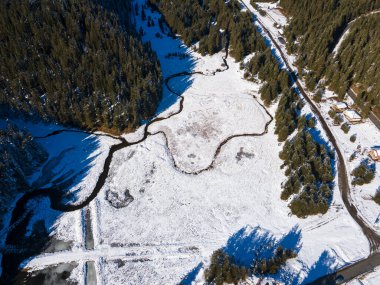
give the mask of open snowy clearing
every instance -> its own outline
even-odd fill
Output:
[[[228,57],[229,70],[212,76],[196,75],[172,79],[168,84],[175,90],[181,92],[185,99],[183,112],[166,120],[150,126],[150,133],[162,132],[147,138],[144,142],[121,150],[115,153],[106,183],[95,200],[90,203],[94,250],[85,250],[83,244],[82,211],[62,214],[60,219],[49,222],[63,228],[56,235],[65,240],[74,240],[83,246],[55,253],[44,253],[22,264],[33,271],[65,262],[78,262],[83,269],[84,261],[95,261],[98,284],[177,284],[181,281],[185,284],[203,284],[203,270],[207,265],[214,250],[225,247],[226,251],[248,266],[257,255],[265,256],[269,248],[279,244],[298,251],[298,257],[287,264],[274,279],[285,284],[303,284],[331,271],[337,266],[341,266],[365,257],[369,254],[368,242],[343,206],[339,190],[335,186],[332,204],[327,214],[301,219],[291,215],[286,202],[280,200],[281,184],[285,179],[278,154],[281,148],[274,133],[274,122],[269,126],[268,133],[262,136],[233,138],[223,145],[215,159],[213,168],[196,175],[186,174],[182,172],[197,172],[212,164],[216,148],[229,136],[240,134],[262,134],[270,117],[252,95],[257,96],[258,85],[245,81],[237,63]],[[143,28],[162,62],[164,76],[183,71],[201,71],[209,75],[218,68],[223,70],[221,53],[210,57],[203,57],[185,48],[179,40],[166,37],[158,38],[153,35],[160,30],[158,26],[147,28],[144,23]],[[90,186],[80,188],[76,194],[78,199],[85,199],[92,184],[98,177],[111,144],[116,143],[112,138],[96,137],[97,146],[85,157],[94,158],[80,184]],[[60,171],[73,168],[78,160],[77,155],[86,149],[68,134],[61,134],[47,139],[45,144],[52,156],[56,156],[66,148],[74,147],[70,154],[65,156],[64,164],[58,163]],[[164,98],[159,116],[164,116],[178,112],[178,99],[165,88]],[[190,55],[186,60],[165,56],[170,52],[180,51]],[[142,135],[141,127],[136,133],[124,136],[130,141],[138,140]],[[84,280],[83,270],[74,270],[70,276],[77,280]],[[147,10],[147,14],[157,21],[158,15]],[[88,136],[84,135],[78,141],[87,142]],[[269,111],[273,115],[275,109],[274,105]],[[61,136],[68,136],[64,143]]]
[[[39,268],[55,262],[70,262],[77,259],[84,260],[93,258],[98,261],[98,274],[105,284],[175,284],[184,279],[202,282],[202,264],[207,264],[213,250],[225,246],[246,262],[252,257],[252,251],[257,251],[259,246],[273,239],[280,240],[285,234],[291,238],[284,244],[299,250],[299,257],[291,262],[275,279],[284,280],[294,273],[294,284],[301,283],[304,278],[315,278],[324,274],[336,266],[345,264],[364,257],[368,254],[368,244],[360,230],[343,208],[338,190],[334,192],[333,206],[326,215],[313,217],[303,220],[289,215],[287,203],[280,200],[280,184],[285,178],[280,170],[281,162],[277,156],[280,149],[271,124],[268,133],[261,137],[249,138],[244,137],[232,139],[222,149],[216,160],[214,169],[197,175],[184,174],[174,167],[171,146],[166,144],[165,136],[161,134],[153,135],[140,144],[121,150],[115,154],[108,179],[97,199],[91,205],[95,212],[92,219],[95,247],[101,254],[93,255],[76,251],[53,255],[43,255],[32,260],[25,266]],[[164,122],[164,133],[172,132],[187,124],[187,116],[182,116],[196,110],[204,113],[203,120],[219,116],[212,107],[218,99],[223,103],[223,95],[229,99],[233,94],[218,91],[215,100],[204,100],[202,105],[195,100],[209,90],[209,99],[215,94],[214,88],[197,88],[197,84],[207,84],[202,80],[210,78],[196,75],[191,86],[183,95],[185,99],[183,114]],[[251,120],[244,120],[239,116],[230,115],[230,123],[224,125],[225,120],[219,121],[215,128],[224,132],[227,136],[235,133],[234,125],[239,126],[243,133],[262,131],[249,121],[262,121],[265,116],[251,95],[259,87],[243,81],[241,72],[229,59],[230,69],[224,73],[235,78],[239,83],[251,85],[244,97],[239,89],[236,95],[236,104],[249,98],[257,113],[250,114]],[[224,139],[223,135],[211,136],[208,142],[198,146],[195,139],[189,139],[186,132],[173,137],[178,144],[187,144],[195,154],[202,153],[200,162],[194,161],[194,170],[210,163],[210,153],[215,153],[215,146]],[[130,204],[122,208],[113,207],[107,194],[111,192],[122,201],[126,196],[126,191],[134,198]],[[187,158],[186,149],[179,149],[177,158]],[[243,245],[249,246],[244,254],[236,249]],[[222,82],[211,82],[213,86],[224,86]],[[189,279],[185,277],[194,270],[196,274]],[[194,93],[199,89],[204,90],[199,96]],[[211,60],[220,59],[220,55],[215,55]],[[205,126],[201,125],[197,130],[202,130]],[[162,128],[160,123],[156,128]],[[193,131],[190,127],[187,132]]]

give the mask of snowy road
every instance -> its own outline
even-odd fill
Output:
[[[101,258],[108,260],[122,259],[125,261],[131,261],[161,259],[172,259],[188,257],[199,255],[199,251],[204,250],[202,245],[196,245],[192,244],[190,245],[167,245],[145,246],[105,247],[100,249],[92,250],[63,251],[49,254],[45,254],[33,257],[30,261],[26,261],[20,265],[20,269],[34,268],[35,269],[47,267],[58,264],[65,263],[70,263],[74,261],[95,261]]]
[[[240,0],[241,3],[250,11],[255,15],[255,19],[269,37],[271,41],[279,53],[282,59],[285,64],[304,99],[306,100],[311,107],[311,109],[321,123],[323,128],[327,135],[330,141],[333,145],[338,156],[338,168],[339,188],[341,192],[343,201],[347,209],[351,216],[361,228],[364,234],[370,243],[372,255],[366,260],[371,261],[370,271],[371,270],[380,265],[380,258],[377,257],[377,252],[380,246],[380,237],[364,220],[359,214],[353,202],[351,197],[349,180],[344,158],[333,134],[320,111],[304,90],[303,86],[287,59],[286,53],[269,30],[260,19],[260,13],[254,13],[252,7],[248,7],[244,1]],[[349,280],[359,275],[351,274],[346,275],[351,277]],[[362,270],[357,270],[358,274],[363,274]]]

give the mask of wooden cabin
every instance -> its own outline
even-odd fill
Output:
[[[362,117],[354,110],[346,110],[342,113],[351,124],[357,124],[362,122]]]
[[[380,162],[380,150],[378,150],[372,149],[372,150],[368,152],[369,157],[373,160],[377,162]]]
[[[330,108],[337,113],[342,113],[346,110],[348,109],[348,105],[344,102],[339,102],[335,104]]]

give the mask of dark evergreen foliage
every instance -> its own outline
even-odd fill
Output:
[[[359,166],[352,171],[352,175],[354,176],[352,183],[354,185],[362,185],[370,183],[374,178],[375,176],[375,167],[372,165],[368,165],[365,163],[361,163]]]
[[[298,255],[297,254],[296,252],[290,249],[283,249],[280,245],[275,251],[274,256],[270,258],[266,259],[258,260],[253,267],[254,274],[255,273],[261,275],[272,274],[276,274],[282,265],[284,265],[288,259],[294,258]]]
[[[298,57],[297,64],[301,74],[305,66],[312,71],[306,75],[306,81],[308,88],[313,89],[318,81],[325,76],[328,84],[342,98],[350,86],[359,84],[359,95],[356,102],[361,108],[363,115],[367,116],[371,109],[376,109],[380,114],[380,72],[376,63],[380,62],[380,14],[369,15],[370,11],[380,9],[380,0],[362,0],[358,1],[346,0],[330,0],[326,1],[314,0],[281,0],[281,5],[292,19],[285,32],[288,42],[288,50],[293,53],[297,53]],[[353,19],[358,19],[351,26],[347,38],[343,41],[336,56],[331,53],[350,23]]]
[[[281,69],[277,61],[272,54],[270,48],[266,48],[265,50],[257,52],[253,58],[245,65],[246,78],[251,79],[257,75],[258,79],[266,82],[264,84],[260,90],[261,98],[267,106],[276,99],[281,92],[288,91],[290,84],[290,78],[288,74],[285,70]]]
[[[331,164],[332,157],[329,151],[324,145],[317,143],[307,129],[303,129],[291,140],[287,140],[279,157],[284,161],[286,169],[285,173],[288,177],[287,181],[283,184],[283,191],[281,195],[282,199],[287,200],[293,194],[298,194],[291,202],[290,207],[293,213],[300,217],[320,213],[324,213],[328,210],[329,200],[331,196],[331,185],[334,178],[333,171]]]
[[[264,50],[265,46],[265,42],[256,29],[252,21],[252,17],[249,13],[241,12],[240,3],[236,0],[232,0],[227,2],[223,0],[208,0],[204,1],[184,0],[149,0],[149,3],[163,14],[167,23],[176,34],[179,34],[187,46],[199,41],[199,51],[203,54],[213,54],[220,51],[224,48],[229,37],[231,49],[231,54],[238,62],[245,56],[257,50]]]
[[[223,251],[224,250],[219,249],[212,254],[210,267],[205,270],[205,278],[207,282],[218,285],[229,284],[237,284],[241,281],[245,281],[248,275],[248,271],[245,267],[237,265],[233,257],[231,257]]]
[[[129,1],[73,0],[59,1],[39,0],[33,1],[19,0],[11,1],[5,0],[0,3],[0,40],[1,44],[0,55],[0,109],[3,116],[11,110],[20,111],[30,115],[37,115],[46,120],[54,120],[60,123],[83,128],[121,131],[127,128],[132,129],[139,125],[142,120],[152,116],[161,97],[162,81],[159,63],[149,43],[143,44],[132,23],[134,9]]]
[[[345,123],[343,124],[342,124],[341,128],[343,131],[343,132],[347,134],[349,132],[350,128],[351,127],[347,124],[349,123]],[[335,118],[334,119],[335,121]]]
[[[275,115],[275,132],[278,136],[278,141],[282,142],[286,140],[291,133],[296,129],[298,122],[299,105],[300,101],[298,96],[291,90],[287,89],[281,97]],[[306,124],[306,118],[304,122],[300,121],[300,124]]]
[[[373,198],[374,201],[379,205],[380,205],[380,191],[377,191],[374,197]]]

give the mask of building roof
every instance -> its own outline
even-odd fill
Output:
[[[374,154],[375,156],[380,157],[380,150],[374,149],[373,148],[370,152]]]
[[[340,109],[346,109],[348,107],[346,103],[344,102],[339,102],[335,104],[336,107]]]
[[[350,119],[355,120],[361,120],[361,116],[354,110],[346,110],[345,112],[344,110],[344,115]]]

